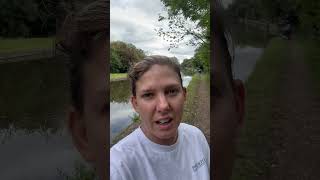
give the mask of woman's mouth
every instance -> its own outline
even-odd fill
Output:
[[[170,128],[172,120],[174,119],[171,118],[165,118],[167,119],[163,119],[156,121],[156,124],[159,125],[160,129],[165,130],[169,128]]]

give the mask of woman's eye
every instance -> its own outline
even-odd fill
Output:
[[[175,95],[180,91],[177,89],[172,89],[168,91],[168,94],[171,95]]]
[[[142,95],[142,98],[150,98],[154,95],[151,93],[146,93]]]

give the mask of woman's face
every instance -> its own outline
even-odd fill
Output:
[[[108,90],[106,81],[108,72],[107,63],[108,58],[105,50],[109,48],[109,44],[104,40],[100,40],[103,42],[98,42],[95,47],[95,51],[92,56],[90,62],[88,62],[84,65],[83,94],[83,111],[82,113],[75,109],[70,112],[69,121],[69,126],[73,139],[75,145],[83,157],[94,166],[100,179],[107,179],[107,151],[108,139],[106,135],[108,130],[107,125],[107,120],[109,116],[108,97]]]
[[[177,135],[177,129],[181,121],[184,103],[186,98],[186,90],[181,85],[179,76],[173,69],[166,65],[153,65],[150,69],[143,74],[136,83],[136,95],[131,98],[132,104],[137,113],[139,113],[141,120],[141,128],[145,135],[152,141],[158,144],[167,145],[171,145],[176,141]]]

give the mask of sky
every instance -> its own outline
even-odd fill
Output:
[[[191,58],[194,54],[195,47],[190,45],[188,47],[185,42],[179,44],[179,47],[168,50],[170,44],[161,37],[157,35],[157,33],[155,29],[159,29],[161,27],[165,29],[168,28],[167,22],[158,22],[159,12],[161,15],[165,15],[166,11],[164,6],[160,0],[111,0],[110,5],[110,35],[111,41],[115,41],[119,40],[127,43],[131,43],[137,47],[145,51],[147,55],[163,55],[171,57],[176,56],[180,63],[187,58]]]

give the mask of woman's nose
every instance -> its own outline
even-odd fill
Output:
[[[161,94],[162,95],[159,95],[158,99],[157,110],[160,112],[168,111],[169,109],[169,104],[165,95]]]

